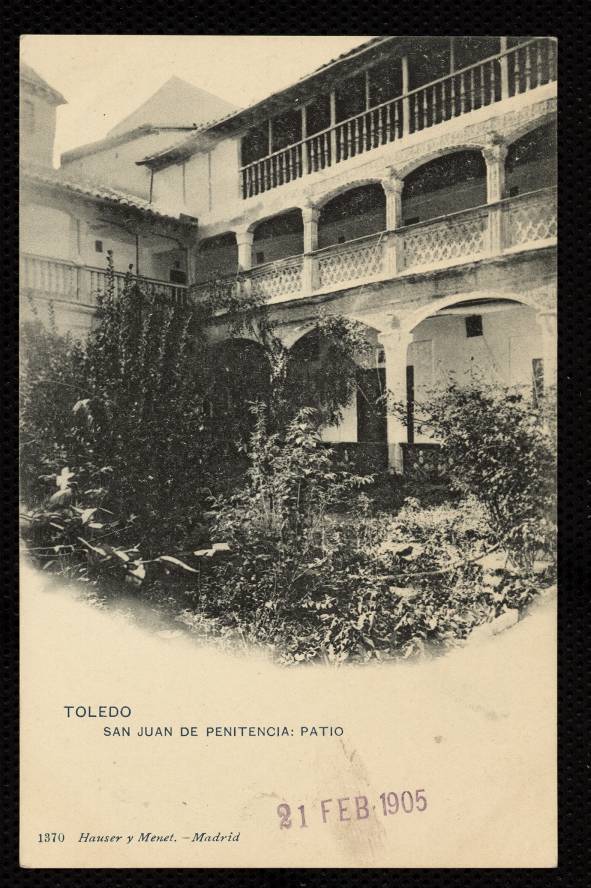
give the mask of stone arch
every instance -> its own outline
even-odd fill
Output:
[[[291,351],[295,348],[296,350],[305,339],[313,336],[317,330],[317,324],[314,320],[296,328],[287,336],[282,335],[281,339],[284,346]],[[377,350],[381,350],[380,341],[381,331],[376,327],[369,324],[363,318],[351,315],[347,315],[347,320],[352,321],[365,328],[369,345],[373,347]],[[364,358],[360,356],[353,359],[361,366],[366,366],[374,360],[371,358]]]
[[[353,364],[347,362],[347,374],[351,384],[348,389],[349,400],[341,406],[338,422],[325,420],[322,432],[323,439],[331,444],[347,450],[348,456],[362,467],[384,468],[387,460],[387,435],[386,382],[383,350],[379,342],[379,330],[361,322],[366,329],[371,349],[368,354],[353,356]],[[335,367],[336,359],[333,350],[315,336],[318,328],[314,325],[305,330],[300,330],[301,334],[292,344],[288,369],[288,379],[300,399],[305,406],[307,397],[325,399],[327,405],[331,403],[335,383],[324,370],[325,366]],[[312,400],[307,406],[319,407]],[[326,381],[326,392],[322,387]]]
[[[314,321],[309,321],[294,327],[290,327],[289,329],[281,329],[276,331],[284,347],[289,350],[304,336],[313,330],[315,326]]]
[[[365,177],[357,177],[343,181],[338,185],[324,192],[320,196],[311,195],[309,199],[314,206],[321,209],[336,197],[358,187],[369,185],[381,185],[383,177],[376,175]]]
[[[235,274],[238,270],[238,247],[235,233],[231,231],[225,231],[199,241],[197,247],[196,278],[197,282],[210,280],[214,277],[223,277],[227,275]]]
[[[242,230],[246,232],[253,233],[259,225],[269,222],[279,217],[292,213],[301,212],[301,208],[299,205],[287,206],[287,207],[282,204],[275,210],[273,210],[263,217],[257,217],[253,219],[241,226],[237,230]]]
[[[456,144],[437,147],[413,157],[407,161],[402,161],[396,164],[396,168],[391,171],[399,178],[405,179],[416,170],[428,163],[450,154],[467,151],[482,151],[486,144],[485,139],[480,140],[467,141]]]
[[[252,233],[252,265],[254,266],[304,253],[304,234],[302,213],[300,207],[295,207],[250,223],[248,230]]]
[[[504,138],[507,144],[510,145],[534,130],[545,127],[551,124],[556,125],[557,119],[557,115],[555,110],[550,110],[541,115],[524,120],[516,126],[510,129],[505,133]]]
[[[374,181],[355,185],[339,191],[321,206],[318,219],[318,248],[330,246],[380,232],[385,230],[387,226],[386,194],[382,181]]]
[[[407,386],[407,417],[414,417],[408,426],[408,437],[402,437],[402,444],[429,445],[430,431],[414,421],[415,406],[431,399],[435,393],[451,383],[462,385],[497,385],[519,389],[525,396],[537,398],[542,395],[546,381],[552,381],[554,374],[551,357],[552,345],[542,316],[533,298],[514,293],[487,291],[451,295],[415,310],[407,320],[406,353],[405,367]]]
[[[212,342],[209,346],[211,362],[213,371],[211,389],[208,397],[212,413],[221,416],[234,416],[247,432],[251,425],[247,402],[251,400],[265,399],[269,396],[271,381],[271,370],[268,358],[262,345],[253,338],[246,336],[229,337]]]
[[[422,163],[406,174],[401,199],[403,225],[413,224],[485,204],[487,200],[487,176],[486,163],[481,149],[471,147],[441,153]]]
[[[553,121],[547,120],[546,122],[528,129],[510,143],[505,163],[507,196],[513,197],[519,194],[539,190],[556,184],[557,171],[556,166],[556,128]]]
[[[547,301],[542,297],[536,298],[536,294],[508,293],[487,290],[485,291],[475,291],[453,294],[433,301],[418,308],[404,319],[402,326],[405,335],[410,336],[420,323],[445,308],[463,303],[492,301],[505,301],[509,304],[522,304],[535,310],[538,315],[549,311]]]

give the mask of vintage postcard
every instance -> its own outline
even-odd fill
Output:
[[[556,146],[557,40],[551,36],[278,36],[30,35],[21,38],[20,106],[21,861],[24,868],[428,868],[548,868],[557,866],[556,713]]]

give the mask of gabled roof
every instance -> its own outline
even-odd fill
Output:
[[[186,133],[195,129],[191,126],[176,127],[166,126],[157,126],[150,124],[144,124],[132,130],[114,136],[110,136],[75,148],[65,152],[61,156],[61,163],[66,164],[79,158],[97,153],[148,136],[168,132],[170,135],[168,147],[177,142],[181,133]]]
[[[180,161],[191,155],[203,145],[205,133],[214,133],[218,130],[235,125],[250,125],[249,121],[258,113],[261,114],[269,111],[282,100],[288,101],[316,78],[324,77],[330,68],[354,59],[364,53],[396,39],[394,36],[377,36],[369,39],[325,63],[286,88],[270,95],[246,108],[232,112],[200,126],[189,136],[180,140],[170,147],[148,156],[137,163],[152,166],[163,166]]]
[[[158,127],[191,128],[202,125],[206,122],[223,115],[236,112],[239,108],[229,102],[174,76],[168,80],[147,100],[108,132],[109,137],[117,136],[147,124]]]
[[[58,105],[67,104],[66,99],[56,90],[47,83],[34,69],[21,60],[20,65],[20,80],[30,88],[34,92],[41,95],[53,105]]]
[[[88,179],[76,178],[64,175],[61,170],[49,170],[31,166],[25,166],[21,168],[22,183],[49,188],[94,199],[99,202],[129,208],[140,212],[146,216],[174,221],[183,224],[194,224],[195,220],[169,215],[158,210],[146,200],[134,195]]]

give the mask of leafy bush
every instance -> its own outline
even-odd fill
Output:
[[[416,407],[424,431],[428,431],[441,447],[440,461],[450,485],[462,494],[475,496],[486,506],[496,541],[509,549],[516,562],[531,567],[539,554],[548,555],[554,553],[556,532],[555,447],[554,410],[550,392],[541,403],[535,404],[522,392],[515,389],[489,385],[474,379],[469,385],[452,384]]]
[[[209,497],[234,482],[244,441],[248,402],[258,402],[271,428],[278,429],[290,423],[299,408],[294,398],[293,363],[275,335],[266,307],[255,299],[249,301],[230,286],[212,292],[207,299],[181,306],[149,294],[130,269],[121,292],[117,290],[112,259],[109,253],[106,290],[97,294],[96,322],[83,344],[58,335],[54,325],[46,331],[38,321],[24,325],[22,336],[22,494],[26,506],[41,509],[35,516],[37,537],[45,526],[48,546],[69,544],[68,536],[56,539],[55,528],[43,519],[43,505],[93,509],[112,516],[119,523],[109,531],[116,547],[138,546],[144,558],[209,544],[210,534],[206,513]],[[305,400],[319,399],[319,416],[332,420],[351,394],[355,368],[349,353],[363,344],[357,324],[332,318],[320,320],[316,331],[334,363],[321,373],[324,388],[295,386]],[[212,349],[207,348],[207,328],[221,311],[229,334],[255,337],[268,358],[273,378],[271,387],[243,372],[239,353],[229,356],[235,367],[228,377],[233,388],[228,399],[242,408],[238,412],[225,408],[218,391],[219,367]],[[55,486],[69,473],[56,501]]]
[[[29,552],[42,564],[116,594],[136,588],[145,601],[168,610],[199,634],[266,646],[285,664],[322,660],[334,663],[416,656],[462,642],[473,628],[510,608],[525,609],[541,584],[552,582],[554,567],[554,441],[549,403],[532,407],[522,395],[481,385],[451,386],[422,406],[422,419],[439,443],[456,502],[442,502],[440,488],[428,507],[409,497],[398,511],[404,485],[381,487],[382,512],[376,510],[371,478],[353,473],[321,439],[321,426],[336,420],[352,396],[356,375],[354,356],[368,348],[358,324],[342,319],[319,318],[312,358],[302,366],[281,346],[263,305],[237,303],[233,287],[217,292],[218,304],[172,305],[146,294],[140,282],[128,274],[122,295],[116,293],[111,262],[107,292],[98,295],[97,324],[82,345],[34,321],[24,327],[21,415],[24,532]],[[224,380],[234,404],[251,405],[250,424],[234,411],[207,409],[219,381],[219,368],[206,346],[208,324],[223,309],[228,330],[257,338],[269,363],[269,380],[244,373],[238,353],[223,359],[235,364]],[[238,477],[234,457],[242,449],[246,470]]]
[[[537,587],[533,579],[514,569],[500,551],[485,508],[475,498],[453,505],[424,508],[415,500],[408,500],[397,516],[373,513],[370,499],[360,490],[370,479],[348,475],[335,468],[330,452],[321,446],[313,421],[305,410],[290,424],[284,437],[267,435],[260,412],[252,441],[251,466],[245,487],[229,499],[219,498],[213,505],[216,533],[229,544],[236,557],[201,570],[197,589],[187,583],[181,621],[201,632],[207,619],[213,619],[222,635],[270,647],[284,664],[321,660],[335,663],[414,656],[460,643],[474,627],[512,607],[523,609],[531,600]]]

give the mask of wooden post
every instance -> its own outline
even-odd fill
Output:
[[[509,98],[509,79],[508,60],[508,56],[505,54],[500,58],[501,85],[501,99]],[[505,53],[508,47],[508,38],[505,36],[500,37],[500,45],[501,53]]]
[[[402,80],[402,92],[403,96],[402,107],[402,120],[403,124],[402,129],[402,136],[408,135],[410,132],[410,101],[408,97],[409,87],[409,67],[408,56],[404,56],[401,58]]]
[[[337,160],[337,145],[336,122],[336,95],[334,87],[330,93],[330,146],[331,156],[329,165],[334,165]]]
[[[307,142],[306,143],[307,135],[307,107],[304,103],[301,110],[302,146],[302,171],[305,176],[311,172],[310,165],[310,159]]]

